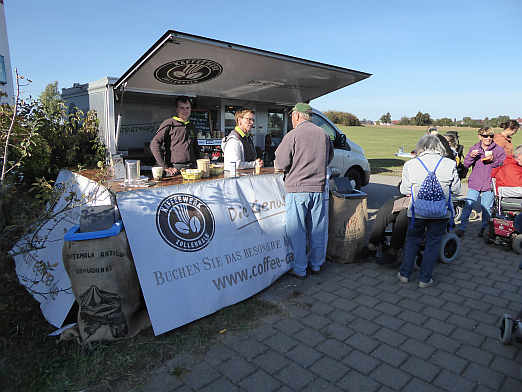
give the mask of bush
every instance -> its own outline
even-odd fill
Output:
[[[359,119],[354,115],[350,113],[345,112],[331,111],[326,111],[324,114],[334,123],[349,126],[359,126],[361,125]]]
[[[103,161],[105,157],[105,149],[98,137],[98,120],[95,112],[91,111],[85,114],[80,110],[76,110],[71,113],[67,113],[64,103],[60,101],[53,108],[52,112],[38,100],[27,102],[21,102],[19,108],[10,141],[11,147],[8,154],[10,166],[15,166],[6,182],[30,186],[36,178],[42,177],[48,180],[54,180],[61,168],[76,168],[95,167],[98,161]],[[0,113],[0,124],[2,131],[8,128],[12,114],[12,108],[4,104]],[[3,131],[2,136],[6,137]]]

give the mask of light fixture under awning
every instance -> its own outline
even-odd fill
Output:
[[[286,104],[290,105],[300,101],[308,101],[372,76],[370,74],[234,44],[168,30],[116,83],[116,89],[126,83],[126,90],[159,94],[201,96],[206,96],[262,102]]]

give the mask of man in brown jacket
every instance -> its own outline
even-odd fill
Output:
[[[162,122],[157,132],[151,141],[150,146],[151,151],[158,165],[163,167],[168,175],[174,175],[178,173],[180,169],[193,166],[196,159],[197,139],[190,136],[190,131],[186,128],[189,124],[189,118],[191,114],[191,103],[188,97],[178,97],[176,100],[176,115]]]
[[[275,167],[285,172],[286,208],[286,234],[292,245],[294,256],[294,265],[291,274],[300,279],[306,278],[308,265],[313,274],[319,273],[325,258],[327,241],[328,211],[324,192],[325,188],[327,166],[333,158],[333,149],[329,138],[323,129],[309,121],[312,111],[311,105],[304,103],[297,103],[293,109],[291,118],[294,129],[285,135],[275,154]],[[309,253],[305,252],[309,247]]]

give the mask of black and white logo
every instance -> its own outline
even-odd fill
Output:
[[[169,84],[182,85],[200,83],[214,78],[218,76],[222,73],[223,67],[218,63],[214,61],[206,59],[181,59],[163,65],[157,68],[154,74],[155,78],[161,82]]]
[[[156,215],[156,223],[158,231],[161,236],[166,243],[175,249],[186,252],[191,252],[200,250],[206,247],[212,239],[215,231],[215,222],[213,214],[207,204],[200,199],[192,195],[188,194],[178,193],[169,196],[162,200],[158,207]]]

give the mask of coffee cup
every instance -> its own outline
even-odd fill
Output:
[[[152,171],[153,179],[155,180],[159,180],[162,178],[163,174],[163,167],[159,166],[154,166],[153,168],[152,166]]]
[[[485,151],[485,157],[489,159],[490,158],[492,158],[493,152],[491,151]]]

